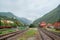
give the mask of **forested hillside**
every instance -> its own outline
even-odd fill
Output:
[[[7,20],[13,21],[15,26],[16,26],[16,23],[20,25],[21,26],[28,25],[32,22],[31,21],[25,18],[21,18],[14,15],[13,13],[9,12],[0,12],[0,20]],[[0,22],[1,25],[1,21]],[[4,22],[4,24],[5,24],[5,23]]]
[[[33,24],[34,24],[38,25],[40,22],[44,21],[48,23],[53,23],[59,20],[60,18],[60,4],[58,7],[46,14],[42,17],[34,21]]]

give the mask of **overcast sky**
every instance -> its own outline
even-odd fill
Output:
[[[11,12],[15,14],[15,15],[20,17],[24,17],[28,19],[33,21],[38,18],[42,16],[48,12],[55,8],[60,4],[60,0],[0,0],[0,12]]]

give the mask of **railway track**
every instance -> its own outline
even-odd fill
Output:
[[[54,34],[59,36],[60,38],[60,33],[51,32]]]
[[[0,35],[0,40],[7,40],[9,38],[14,37],[14,36],[22,33],[28,30],[28,29],[24,30],[11,33],[4,35]]]
[[[53,33],[43,29],[39,28],[38,29],[38,30],[41,36],[42,40],[60,40],[60,37],[57,35]]]
[[[49,32],[53,33],[53,34],[58,35],[60,37],[60,33],[52,32],[50,30]],[[48,30],[47,30],[48,31]]]

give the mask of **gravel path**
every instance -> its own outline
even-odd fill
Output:
[[[16,40],[20,37],[26,32],[28,31],[28,30],[24,32],[16,35],[13,37],[6,39],[7,40]]]
[[[33,29],[38,31],[37,34],[32,37],[31,37],[26,40],[42,40],[38,30],[39,29],[35,28]]]
[[[37,34],[32,37],[27,38],[27,40],[41,40],[41,38],[39,34],[39,32],[37,32]],[[20,38],[25,32],[23,34],[19,34],[14,36],[14,37],[9,38],[6,40],[17,40],[17,38]],[[38,31],[38,29],[36,28],[33,29]],[[26,30],[26,32],[27,32],[27,31]]]
[[[26,40],[35,40],[37,38],[33,37],[31,37]]]

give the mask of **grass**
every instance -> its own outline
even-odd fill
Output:
[[[20,27],[17,29],[21,30],[25,30],[27,28],[25,27]]]
[[[0,35],[2,35],[10,33],[17,31],[17,29],[21,31],[22,30],[26,30],[26,28],[24,27],[19,27],[14,29],[10,28],[0,29]]]
[[[60,30],[53,29],[47,28],[47,30],[58,33],[60,33]]]
[[[7,33],[15,32],[17,30],[11,29],[0,29],[0,35],[9,34]]]
[[[36,34],[36,30],[32,30],[34,29],[30,30],[24,34],[28,37],[33,36]]]
[[[29,29],[26,33],[22,34],[24,35],[22,36],[17,40],[27,40],[27,38],[32,37],[37,33],[37,30],[31,29]]]

